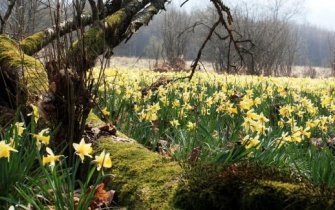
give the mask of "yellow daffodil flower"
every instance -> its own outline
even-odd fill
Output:
[[[259,146],[259,142],[260,143],[258,134],[256,137],[252,138],[248,135],[246,136],[242,139],[242,144],[245,145],[246,150],[247,149],[253,148],[251,147],[258,146],[256,147],[258,150]]]
[[[105,149],[100,155],[96,156],[95,155],[95,160],[91,161],[97,164],[97,169],[99,172],[102,167],[107,168],[111,168],[112,166],[112,161],[110,157],[110,153],[105,154]]]
[[[175,120],[170,121],[170,124],[174,127],[176,128],[177,127],[180,125],[178,120],[174,119]]]
[[[254,99],[254,105],[257,106],[261,104],[262,103],[261,98],[258,97]]]
[[[205,103],[207,107],[211,107],[211,106],[213,103],[213,97],[209,96],[211,97],[208,97],[205,101]]]
[[[291,118],[290,117],[293,110],[291,106],[287,105],[282,107],[281,107],[279,111],[280,115],[283,117]]]
[[[237,107],[233,107],[231,106],[227,108],[226,107],[226,112],[229,114],[238,114],[238,112]]]
[[[158,102],[154,104],[147,110],[150,110],[152,112],[156,112],[161,109],[160,108],[159,102]]]
[[[73,146],[75,150],[75,153],[80,157],[82,162],[84,161],[84,156],[87,156],[91,158],[93,157],[90,155],[93,151],[92,146],[91,148],[91,143],[85,143],[84,138],[83,137],[78,145],[78,143],[73,143]]]
[[[32,107],[33,111],[32,113],[28,114],[28,116],[31,115],[33,115],[35,123],[37,123],[37,122],[40,117],[39,111],[38,107],[32,104],[30,106]]]
[[[32,136],[38,140],[40,142],[46,145],[48,145],[50,142],[50,135],[46,136],[41,135],[37,134],[32,134]]]
[[[189,121],[187,124],[187,127],[189,131],[193,130],[195,128],[196,124],[197,123],[193,123]]]
[[[258,119],[258,115],[255,113],[253,109],[251,109],[246,113],[246,117],[253,119],[253,120]]]
[[[184,108],[182,108],[179,113],[178,116],[181,118],[186,118],[187,116],[185,111]]]
[[[180,106],[180,101],[177,99],[175,99],[172,103],[172,107],[175,108],[181,107]]]
[[[249,130],[253,132],[257,130],[255,126],[257,123],[257,122],[248,117],[245,117],[244,119],[244,123],[243,121],[242,125],[244,128],[247,134],[249,131]]]
[[[110,115],[110,113],[107,109],[107,107],[105,107],[105,108],[101,110],[103,115],[108,116]]]
[[[267,122],[269,122],[269,119],[264,116],[263,112],[260,112],[262,113],[257,116],[257,121],[261,123],[263,125]]]
[[[52,150],[48,147],[46,147],[46,151],[48,154],[47,156],[43,156],[42,160],[42,164],[43,166],[47,164],[49,164],[49,165],[50,167],[52,171],[55,165],[55,161],[57,161],[64,155],[57,155],[55,156]]]
[[[249,148],[256,147],[258,150],[260,146],[259,144],[261,142],[259,141],[259,137],[257,134],[257,136],[253,138],[249,138],[247,143],[245,147],[247,149],[251,149]]]
[[[25,129],[24,127],[24,123],[15,122],[17,123],[15,123],[15,127],[17,130],[17,134],[18,136],[22,136],[23,133]]]
[[[250,110],[250,109],[254,104],[253,100],[249,99],[251,98],[245,97],[243,99],[239,104],[240,108],[246,110]]]
[[[13,152],[18,152],[18,151],[10,146],[10,144],[6,144],[4,140],[3,140],[1,141],[0,142],[0,158],[5,157],[3,158],[8,158],[8,162],[9,160],[11,150]]]
[[[309,120],[306,122],[306,126],[312,128],[316,127],[320,122],[320,120],[316,120],[312,121],[313,120]]]

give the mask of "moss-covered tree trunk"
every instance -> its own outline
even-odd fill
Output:
[[[28,100],[28,97],[46,90],[46,84],[45,86],[46,76],[46,72],[44,71],[44,67],[41,62],[30,56],[26,54],[21,50],[20,45],[16,42],[10,39],[5,35],[0,35],[0,101],[0,105],[9,108],[15,109],[19,106],[25,106]]]

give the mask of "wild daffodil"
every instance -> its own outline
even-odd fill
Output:
[[[80,157],[82,162],[84,161],[84,156],[87,156],[91,158],[93,157],[90,155],[93,151],[92,146],[91,148],[91,143],[85,143],[84,138],[83,137],[78,145],[78,143],[73,143],[73,146],[75,150],[75,153]]]
[[[33,112],[28,115],[33,115],[35,123],[37,123],[37,122],[40,117],[39,111],[38,107],[32,104],[30,106],[32,107],[33,111]]]
[[[48,145],[50,142],[50,135],[46,136],[41,135],[37,134],[32,134],[32,136],[38,140],[40,142],[46,145]]]
[[[170,123],[172,126],[176,128],[177,127],[180,125],[179,121],[177,119],[173,119],[175,120],[170,121]]]
[[[258,150],[260,146],[259,136],[257,134],[257,136],[253,138],[249,138],[249,135],[248,137],[247,135],[248,138],[246,139],[245,139],[242,141],[246,142],[245,148],[248,149],[253,148],[251,147],[256,147]]]
[[[193,123],[189,121],[187,124],[187,127],[190,132],[192,130],[195,129],[196,125],[196,123]]]
[[[24,127],[24,123],[20,122],[22,123],[16,122],[15,124],[15,128],[17,132],[18,137],[19,136],[23,136],[22,135],[25,129]]]
[[[181,107],[180,106],[180,101],[177,99],[175,99],[172,103],[172,107],[175,108]]]
[[[55,162],[59,160],[63,155],[54,155],[53,151],[48,147],[46,147],[46,151],[48,154],[47,156],[43,156],[42,160],[42,164],[43,166],[47,164],[49,164],[49,165],[52,171],[55,165]]]
[[[105,107],[105,108],[101,110],[103,115],[108,116],[110,115],[110,113],[107,109],[107,107]]]
[[[3,140],[1,141],[0,142],[0,158],[5,157],[3,158],[8,158],[8,162],[9,160],[11,150],[13,152],[19,152],[13,148],[12,148],[10,144],[5,144],[7,143]]]
[[[291,106],[290,105],[286,105],[282,107],[281,107],[279,111],[280,115],[283,117],[291,118],[290,117],[293,110]]]
[[[92,161],[92,162],[97,164],[97,169],[99,172],[102,167],[107,168],[111,168],[112,166],[112,161],[110,157],[110,153],[105,154],[105,150],[99,155],[95,156],[95,160]]]

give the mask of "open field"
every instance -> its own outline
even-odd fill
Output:
[[[110,63],[109,67],[112,68],[116,68],[137,69],[153,69],[156,61],[153,59],[149,59],[133,57],[120,57],[114,56],[110,59]],[[291,77],[310,77],[312,73],[310,69],[315,69],[316,75],[316,77],[321,78],[326,78],[331,76],[331,69],[329,68],[319,67],[299,66],[295,66],[293,69]],[[201,66],[201,70],[206,71],[213,71],[213,67],[212,63],[206,62],[202,62]],[[192,63],[192,61],[187,61],[186,63],[186,67],[190,69],[190,67]],[[100,60],[98,63],[97,61],[97,66],[101,65]],[[160,59],[159,64],[163,63],[162,59],[161,61]]]
[[[310,170],[310,168],[296,169],[297,165],[289,161],[311,161],[304,155],[305,151],[318,142],[318,147],[327,148],[323,146],[331,143],[335,134],[335,104],[334,95],[335,81],[331,78],[327,79],[323,78],[313,79],[309,78],[267,77],[228,75],[219,75],[212,72],[198,72],[191,82],[184,80],[171,80],[187,75],[187,73],[170,72],[162,74],[149,71],[136,71],[128,69],[106,69],[106,84],[99,89],[107,92],[101,95],[100,107],[109,113],[109,120],[113,121],[123,132],[154,150],[158,150],[163,142],[167,142],[172,148],[166,148],[174,159],[186,160],[190,152],[197,147],[202,148],[201,160],[214,161],[239,142],[245,145],[246,149],[252,149],[252,157],[247,161],[256,161],[289,167],[293,170]],[[286,156],[284,160],[273,161],[278,151]],[[266,150],[259,150],[260,146]],[[333,182],[335,187],[335,175]],[[299,154],[299,158],[295,155]]]
[[[135,145],[131,146],[124,145],[119,149],[113,144],[96,153],[91,144],[82,140],[79,145],[74,143],[76,166],[73,171],[63,169],[67,157],[53,152],[49,146],[53,131],[49,129],[37,130],[40,119],[38,109],[35,107],[31,120],[25,123],[13,123],[5,133],[1,142],[8,150],[0,160],[1,173],[0,180],[3,186],[1,194],[8,198],[11,193],[15,193],[11,202],[21,199],[38,207],[46,205],[40,195],[34,197],[36,189],[43,194],[43,198],[48,198],[48,203],[66,206],[63,202],[69,202],[69,206],[75,206],[74,201],[64,201],[63,196],[70,197],[76,189],[74,176],[79,165],[86,159],[91,162],[87,180],[80,188],[85,192],[95,171],[99,182],[104,170],[112,173],[111,178],[118,177],[123,188],[117,188],[117,193],[126,192],[123,197],[136,207],[129,209],[149,209],[136,206],[143,197],[139,192],[150,196],[158,191],[150,191],[152,185],[161,185],[165,187],[166,180],[171,180],[181,196],[178,203],[166,202],[167,209],[177,204],[183,209],[206,209],[198,206],[213,202],[213,196],[219,200],[219,205],[226,208],[236,206],[220,202],[225,199],[248,207],[240,209],[270,209],[268,208],[250,208],[256,204],[260,206],[277,204],[275,209],[283,209],[297,205],[297,209],[314,209],[321,207],[325,209],[334,209],[335,203],[332,199],[335,192],[335,78],[305,78],[271,77],[217,74],[212,71],[198,71],[190,81],[181,78],[189,74],[185,72],[172,72],[160,73],[147,70],[140,71],[133,68],[125,68],[129,61],[125,61],[114,68],[106,68],[101,82],[94,87],[100,94],[93,112],[110,125],[116,126],[116,133],[122,132],[144,146]],[[160,162],[160,173],[171,174],[171,177],[161,176],[143,192],[142,180],[151,180],[154,176],[143,177],[141,169],[151,172],[152,158],[145,167],[142,160],[142,151],[147,156],[155,156],[154,163]],[[236,201],[236,195],[224,192],[240,193],[244,198]],[[96,79],[100,69],[96,67],[91,74]],[[166,196],[157,196],[159,205]],[[130,188],[127,180],[136,180]],[[182,180],[188,181],[178,183],[181,172],[183,174]],[[195,166],[201,166],[199,170],[189,171]],[[195,194],[185,193],[185,187]],[[169,168],[170,163],[179,169]],[[77,152],[80,144],[83,152]],[[134,190],[136,184],[141,191]],[[206,192],[210,192],[210,198],[206,197]],[[36,170],[36,174],[31,175],[32,170]],[[54,179],[59,184],[54,187]],[[170,197],[179,198],[174,193]],[[184,195],[189,199],[186,204]],[[91,127],[91,133],[97,131]],[[109,137],[105,142],[112,142]],[[90,154],[95,152],[95,159]]]

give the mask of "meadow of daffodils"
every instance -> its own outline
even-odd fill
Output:
[[[335,82],[333,78],[323,79],[245,76],[217,74],[212,72],[197,72],[191,80],[181,79],[189,74],[172,72],[163,74],[150,71],[137,71],[118,69],[107,69],[105,73],[105,80],[99,88],[101,92],[100,106],[103,114],[116,124],[119,130],[155,151],[159,151],[163,149],[173,158],[177,160],[186,160],[194,148],[200,148],[199,160],[226,163],[237,161],[254,161],[279,167],[285,167],[314,179],[323,163],[329,167],[335,163],[333,159],[335,108]],[[330,186],[329,171],[323,171],[325,178]],[[163,81],[161,86],[157,85],[156,81]]]
[[[304,181],[320,188],[333,190],[335,186],[335,79],[283,78],[216,74],[212,72],[197,72],[190,81],[186,78],[189,73],[179,72],[157,73],[146,70],[114,69],[105,69],[102,77],[99,69],[95,69],[89,76],[100,79],[95,87],[99,94],[98,103],[93,111],[103,119],[110,121],[123,133],[139,142],[152,151],[160,154],[169,159],[181,162],[215,164],[226,166],[251,165],[270,167],[289,172],[289,179]],[[40,119],[38,108],[32,105],[31,122],[17,123],[19,116],[9,129],[5,131],[1,137],[0,146],[0,190],[0,205],[7,207],[15,205],[31,205],[37,208],[49,203],[57,208],[81,206],[85,210],[92,202],[94,191],[90,191],[90,199],[86,199],[90,182],[94,181],[96,187],[102,188],[101,181],[112,166],[111,154],[104,150],[93,158],[93,148],[83,140],[70,146],[74,149],[73,167],[67,168],[65,161],[68,157],[53,151],[49,144],[52,133],[49,128],[39,131],[37,126]],[[73,193],[77,190],[76,171],[85,158],[91,162],[87,180],[83,183],[79,181],[82,193],[76,197]],[[79,198],[64,200],[64,195],[70,198]]]

